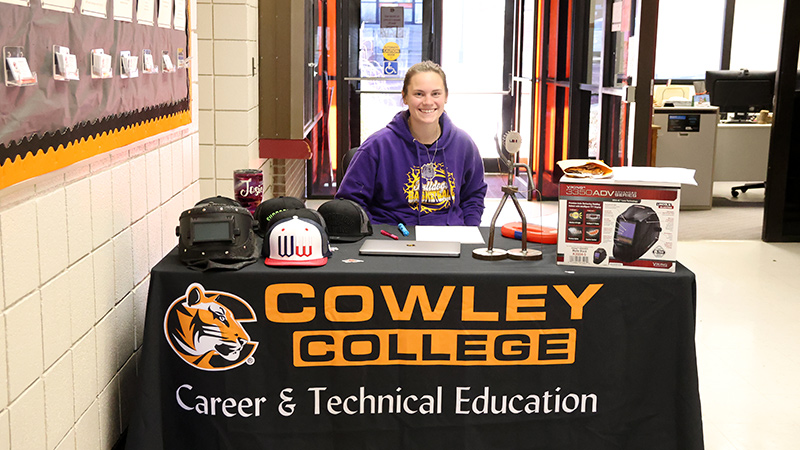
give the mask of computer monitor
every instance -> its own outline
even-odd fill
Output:
[[[718,107],[721,113],[735,113],[735,117],[739,119],[746,117],[747,113],[757,113],[762,110],[772,111],[776,71],[721,70],[706,71],[706,88],[709,94],[711,104]]]

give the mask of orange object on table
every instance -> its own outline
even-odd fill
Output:
[[[546,244],[557,244],[557,229],[529,223],[527,225],[527,241]],[[506,224],[501,227],[501,233],[504,237],[521,240],[522,236],[522,222],[512,222]]]

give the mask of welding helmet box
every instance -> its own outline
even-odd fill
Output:
[[[559,186],[559,213],[557,252],[557,264],[568,265],[674,272],[676,264],[681,183],[634,181],[629,180],[572,178],[562,177]]]

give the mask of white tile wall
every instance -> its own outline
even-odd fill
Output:
[[[253,33],[249,29],[251,22],[248,18],[251,13],[250,9],[247,5],[239,4],[213,4],[213,39],[218,40],[248,40]]]
[[[176,243],[175,228],[180,211],[199,200],[199,139],[192,126],[186,126],[55,172],[0,191],[0,361],[0,449],[111,450],[125,428],[136,398],[136,351],[140,347],[144,324],[149,269]]]
[[[116,333],[115,327],[117,310],[115,309],[108,314],[95,325],[95,329],[97,364],[97,378],[98,386],[106,386],[113,378],[117,370],[117,366],[116,345],[114,341]]]
[[[97,402],[93,402],[90,407],[78,420],[75,427],[75,447],[78,449],[100,449],[100,432],[100,423]]]
[[[112,179],[110,170],[106,170],[102,172],[94,175],[90,179],[91,203],[92,212],[91,216],[92,228],[92,244],[95,249],[107,242],[113,236],[112,191]]]
[[[215,162],[218,179],[233,179],[233,173],[235,169],[249,168],[249,161],[245,146],[216,146],[216,160]]]
[[[46,447],[45,421],[45,403],[43,382],[38,378],[35,383],[24,392],[9,406],[10,418],[10,440],[12,449],[40,449]]]
[[[43,349],[41,307],[41,301],[39,291],[26,297],[5,311],[6,327],[6,344],[9,400],[13,401],[43,373]]]
[[[117,302],[129,293],[133,287],[134,283],[133,278],[133,257],[132,232],[130,228],[127,228],[114,237],[113,242],[114,275],[115,289],[114,298]]]
[[[71,307],[71,344],[75,343],[90,331],[95,322],[95,300],[94,277],[94,268],[92,256],[87,256],[79,261],[69,268],[67,274],[69,282],[69,299]]]
[[[96,250],[93,255],[94,288],[95,302],[95,320],[99,320],[107,314],[113,307],[116,302],[115,295],[114,261],[113,246],[111,242],[107,242]]]
[[[213,75],[214,71],[214,46],[211,40],[198,39],[198,49],[199,55],[197,67],[198,69],[198,75]]]
[[[76,450],[75,443],[75,433],[73,428],[62,440],[58,445],[55,450]]]
[[[41,311],[43,334],[44,367],[48,368],[66,353],[72,344],[71,319],[71,306],[68,274],[65,272],[41,287]]]
[[[233,182],[232,178],[226,179],[220,179],[218,178],[216,182],[216,191],[218,195],[231,196],[233,192]]]
[[[7,374],[7,365],[6,344],[5,315],[0,313],[0,373]],[[0,411],[3,411],[8,404],[8,386],[0,386]],[[0,427],[0,436],[3,436],[1,425]],[[0,438],[0,448],[2,448],[2,438]]]
[[[199,109],[204,110],[210,110],[214,108],[214,75],[199,75]]]
[[[91,224],[92,226],[91,213],[90,182],[88,178],[84,178],[74,183],[67,185],[66,189],[67,199],[67,216],[69,260],[70,264],[89,254],[92,248],[92,243]]]
[[[133,353],[135,349],[135,336],[134,325],[135,321],[134,310],[134,297],[133,292],[129,292],[115,310],[114,322],[115,334],[113,341],[116,347],[115,352],[117,358],[116,363],[116,370],[120,370]]]
[[[199,184],[200,186],[200,198],[204,198],[211,197],[217,195],[216,190],[217,183],[215,179],[211,179],[203,180],[201,179]]]
[[[158,171],[160,179],[160,195],[159,206],[170,199],[173,194],[172,187],[172,182],[173,176],[172,167],[173,163],[172,158],[172,151],[173,145],[171,144],[160,148],[158,154],[159,158]]]
[[[183,186],[191,186],[196,178],[193,175],[196,165],[195,160],[195,149],[193,146],[195,136],[193,135],[188,139],[182,139],[182,164]]]
[[[112,234],[116,235],[131,224],[132,220],[132,205],[131,164],[126,163],[112,169]]]
[[[213,145],[215,140],[214,131],[215,133],[215,119],[213,111],[199,111],[199,137],[201,145]]]
[[[197,9],[197,13],[195,14],[197,22],[197,34],[199,39],[213,39],[213,6],[209,3],[199,3]]]
[[[257,58],[257,48],[248,41],[219,41],[215,40],[213,45],[214,53],[213,69],[215,75],[252,76],[252,70],[253,58]]]
[[[215,139],[217,145],[247,145],[258,138],[258,110],[254,108],[255,113],[248,111],[215,111]],[[255,115],[255,120],[252,119]]]
[[[229,196],[232,188],[232,170],[239,168],[258,168],[265,162],[257,153],[258,130],[258,8],[257,2],[242,0],[202,1],[197,15],[200,44],[200,56],[203,61],[199,79],[199,92],[204,99],[200,105],[200,181],[198,188],[201,197],[219,195]]]
[[[48,370],[43,374],[45,401],[46,439],[48,449],[54,449],[64,438],[68,434],[75,422],[73,390],[73,379],[72,354],[68,352]]]
[[[67,267],[69,262],[68,251],[68,240],[66,206],[66,196],[64,188],[59,188],[54,191],[37,199],[36,203],[37,215],[37,222],[40,226],[38,234],[38,247],[40,262],[41,278],[42,282],[46,282]]]
[[[0,307],[5,307],[4,282],[4,276],[0,275]],[[0,240],[0,274],[5,273],[3,272],[3,263],[2,240]],[[0,233],[2,233],[2,228],[0,228]]]
[[[134,343],[136,350],[142,345],[147,301],[147,283],[142,283],[133,290],[133,304],[134,326]]]
[[[201,1],[199,7],[193,2],[192,27],[200,32],[191,34],[194,61],[191,72],[194,122],[189,126],[102,155],[0,191],[0,370],[6,385],[0,387],[0,450],[31,448],[54,450],[111,449],[126,426],[137,394],[133,391],[144,327],[149,269],[178,242],[174,232],[180,212],[206,196],[232,194],[232,169],[264,165],[257,155],[258,125],[258,79],[251,74],[257,54],[257,2],[245,0]],[[214,159],[222,149],[225,160]]]
[[[231,110],[248,111],[254,108],[258,105],[258,85],[252,80],[257,80],[257,77],[247,76],[248,77],[234,76],[218,76],[214,78],[214,91],[215,95],[214,100],[214,105],[216,110]]]
[[[130,160],[131,174],[131,181],[130,185],[131,191],[131,220],[135,222],[143,218],[148,210],[147,196],[146,195],[147,190],[146,159],[144,155]]]
[[[161,198],[160,171],[159,167],[160,159],[159,151],[149,152],[145,157],[146,165],[146,177],[147,183],[146,187],[147,207],[148,212],[153,210],[160,205]]]
[[[0,230],[2,234],[0,241],[3,247],[4,269],[3,273],[6,305],[11,304],[33,291],[39,284],[39,254],[36,247],[38,241],[37,234],[36,205],[32,202],[27,202],[0,213]]]
[[[139,220],[131,226],[131,230],[132,268],[134,284],[141,282],[147,275],[151,266],[149,263],[149,241],[148,236],[147,221],[143,220]]]
[[[97,365],[98,357],[96,347],[95,331],[93,329],[73,345],[71,350],[73,357],[73,377],[74,409],[76,416],[81,416],[93,403],[98,393],[97,370]],[[89,447],[83,447],[79,446],[79,448],[91,448]]]
[[[2,409],[4,410],[0,410],[0,450],[10,450],[10,436],[9,415],[7,409]]]
[[[147,215],[145,219],[147,223],[148,231],[148,239],[149,261],[148,266],[153,267],[163,256],[167,252],[162,250],[162,225],[160,212],[152,212]],[[174,229],[172,231],[174,234]]]
[[[136,363],[135,358],[130,358],[117,375],[119,386],[119,395],[120,425],[122,429],[129,423],[129,419],[137,400],[138,393],[136,389],[137,385],[136,372]]]
[[[190,183],[184,183],[184,178],[183,174],[184,170],[183,162],[183,146],[182,141],[177,141],[172,144],[170,157],[171,159],[171,172],[170,176],[171,184],[171,190],[172,196],[179,192]]]
[[[100,438],[101,444],[100,448],[112,448],[120,433],[119,400],[119,388],[117,379],[115,377],[98,396],[98,403],[100,422]]]
[[[200,178],[215,178],[215,147],[212,145],[200,145]]]

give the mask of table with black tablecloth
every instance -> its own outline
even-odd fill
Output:
[[[181,265],[175,249],[152,270],[139,375],[138,406],[130,421],[126,450],[233,449],[575,449],[687,450],[703,448],[695,343],[695,275],[679,263],[675,273],[560,266],[555,264],[555,246],[531,244],[545,253],[542,261],[480,261],[470,255],[480,245],[464,244],[459,258],[362,256],[357,243],[333,244],[334,254],[323,267],[268,267],[261,260],[238,271],[193,271]],[[497,230],[495,248],[519,248],[521,242],[502,238]]]

